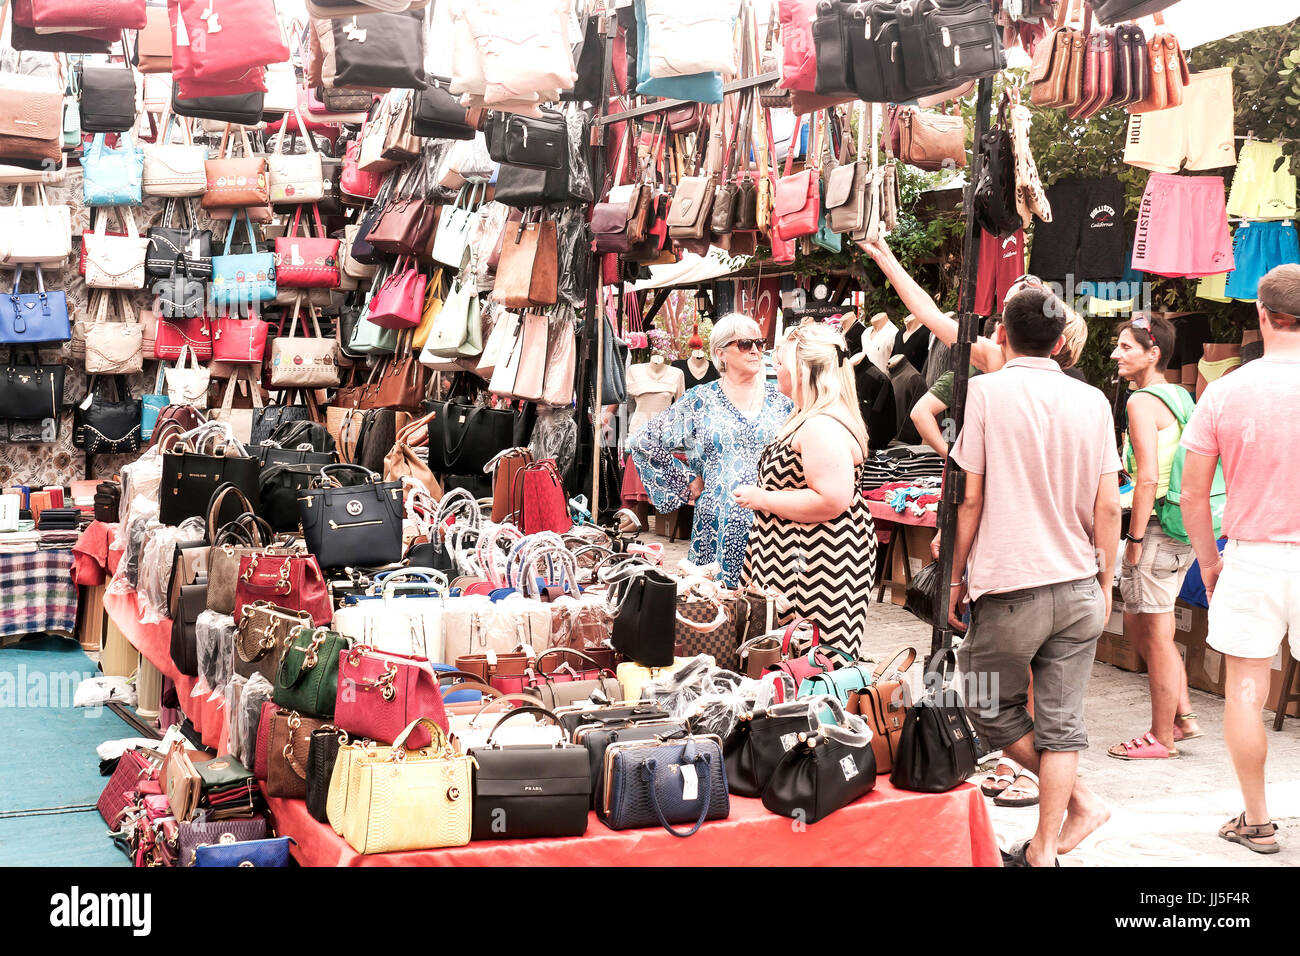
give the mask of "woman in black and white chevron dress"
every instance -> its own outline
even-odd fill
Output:
[[[734,492],[738,504],[755,512],[741,584],[781,592],[791,600],[795,614],[818,623],[822,641],[858,659],[875,572],[876,542],[873,522],[861,491],[868,441],[858,404],[849,351],[841,335],[827,325],[810,322],[792,331],[773,355],[780,389],[795,403],[795,411],[758,461],[758,486],[742,486]]]

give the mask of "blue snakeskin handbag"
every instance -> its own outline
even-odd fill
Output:
[[[672,738],[650,743],[640,741],[613,744],[606,750],[604,762],[604,800],[598,809],[601,820],[611,829],[617,830],[661,826],[676,837],[692,836],[705,821],[727,818],[730,810],[725,767],[720,739],[714,735],[696,735]],[[686,832],[674,829],[673,824],[693,824]]]
[[[194,851],[194,867],[233,867],[284,868],[290,866],[290,846],[297,843],[292,837],[284,836],[268,839],[217,843],[197,846]]]

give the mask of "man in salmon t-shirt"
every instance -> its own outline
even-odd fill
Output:
[[[1300,264],[1275,267],[1259,283],[1257,305],[1265,355],[1208,386],[1183,434],[1182,444],[1187,451],[1182,480],[1183,521],[1199,560],[1209,602],[1207,643],[1226,657],[1225,737],[1244,798],[1245,811],[1220,829],[1219,836],[1262,854],[1280,851],[1265,800],[1266,734],[1260,715],[1269,690],[1271,662],[1289,628],[1292,654],[1300,659],[1300,511],[1286,483],[1300,473]],[[1209,496],[1216,465],[1221,458],[1227,493],[1221,529],[1229,540],[1221,559],[1216,549]]]

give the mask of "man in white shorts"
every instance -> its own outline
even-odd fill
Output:
[[[1289,629],[1292,654],[1300,659],[1300,512],[1288,483],[1300,472],[1300,264],[1275,267],[1260,281],[1257,304],[1265,356],[1208,385],[1181,439],[1187,452],[1182,479],[1183,521],[1198,557],[1209,601],[1208,644],[1226,657],[1225,737],[1244,799],[1245,811],[1218,831],[1221,837],[1262,854],[1280,851],[1265,799],[1266,733],[1260,716],[1269,690],[1271,663]],[[1221,528],[1229,540],[1221,559],[1216,550],[1209,495],[1217,460],[1221,459],[1228,493]]]

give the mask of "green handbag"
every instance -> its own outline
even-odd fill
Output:
[[[205,791],[225,788],[246,783],[253,777],[253,772],[232,756],[227,754],[204,761],[194,761],[194,767],[202,779],[202,786]]]
[[[822,211],[819,220],[819,227],[817,231],[811,238],[814,245],[833,253],[839,253],[842,248],[842,236],[831,229],[829,215],[825,203],[825,187],[823,182],[821,189],[821,207]]]
[[[314,628],[303,627],[296,629],[277,670],[274,683],[273,700],[279,706],[312,717],[327,718],[333,716],[336,704],[339,663],[340,657],[350,646],[350,640],[342,635],[322,627]]]
[[[370,300],[390,272],[392,268],[381,268],[376,274],[356,321],[347,346],[347,353],[363,356],[372,354],[381,355],[394,354],[397,347],[399,330],[379,327],[365,318],[369,310]]]

